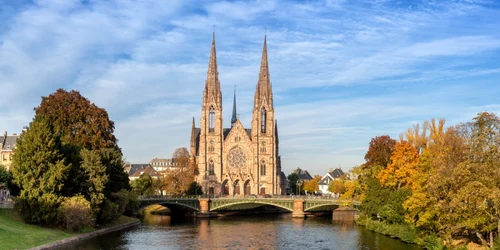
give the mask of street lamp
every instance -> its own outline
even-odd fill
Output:
[[[295,190],[298,191],[298,195],[300,196],[301,195],[300,191],[300,187],[302,183],[301,179],[300,181],[299,179],[297,182],[298,187],[296,188],[299,188]]]

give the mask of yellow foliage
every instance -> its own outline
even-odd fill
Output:
[[[412,181],[412,178],[415,174],[416,170],[419,160],[419,155],[417,149],[411,144],[404,140],[396,143],[390,158],[391,162],[388,164],[387,168],[383,169],[377,176],[382,186],[399,188],[404,186],[411,185]]]

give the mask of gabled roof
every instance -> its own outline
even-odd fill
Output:
[[[337,178],[339,178],[345,174],[342,170],[343,169],[338,168],[336,169],[331,172],[330,173],[331,176],[336,179]]]
[[[344,175],[344,172],[339,168],[336,169],[330,172],[327,172],[322,178],[318,184],[321,185],[327,185],[329,184],[329,180],[331,181],[339,178]]]
[[[151,177],[158,176],[158,172],[155,170],[154,169],[151,165],[147,164],[142,166],[138,169],[131,175],[128,176],[133,177],[139,177],[143,174],[146,173],[150,175]]]
[[[130,176],[131,176],[138,170],[142,168],[142,169],[147,167],[147,166],[151,167],[151,165],[149,164],[125,164],[124,167],[124,171]]]
[[[298,169],[293,170],[292,173],[296,173],[299,177],[300,180],[310,180],[314,178],[309,174],[307,170],[303,170],[298,167],[296,168]]]
[[[20,136],[16,135],[11,135],[13,136],[2,136],[2,139],[1,137],[0,142],[3,141],[4,141],[3,145],[0,145],[1,147],[0,149],[3,150],[12,150],[15,148],[17,139]]]

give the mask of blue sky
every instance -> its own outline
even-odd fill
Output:
[[[312,174],[322,174],[330,168],[341,167],[345,170],[362,163],[371,137],[387,134],[396,138],[413,124],[434,118],[446,118],[448,126],[471,120],[480,111],[500,112],[500,2],[476,0],[434,1],[392,1],[376,0],[354,1],[188,1],[68,0],[0,1],[0,121],[0,130],[18,134],[30,122],[41,99],[59,88],[76,89],[93,102],[107,110],[116,126],[115,132],[127,161],[144,164],[154,157],[169,158],[176,147],[188,146],[192,116],[198,123],[201,112],[201,98],[207,71],[212,31],[215,24],[219,73],[223,95],[225,125],[230,126],[233,87],[237,87],[238,112],[244,125],[250,126],[253,97],[258,75],[263,39],[267,29],[268,53],[276,116],[278,120],[283,168],[286,174],[296,167],[307,169]]]

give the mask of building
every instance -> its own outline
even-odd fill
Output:
[[[130,164],[128,163],[124,165],[124,171],[128,174],[130,182],[131,181],[132,181],[139,178],[143,173],[148,173],[151,177],[156,178],[158,178],[158,171],[157,171],[149,164]]]
[[[329,186],[332,181],[336,180],[345,175],[345,174],[340,168],[336,168],[338,169],[332,170],[332,169],[323,176],[318,184],[319,186],[319,191],[323,194],[332,194],[328,189]]]
[[[165,159],[155,158],[151,160],[149,164],[158,172],[167,171],[177,170],[178,169],[174,159],[170,159],[164,158]]]
[[[298,175],[299,179],[299,180],[304,181],[308,181],[313,179],[313,177],[309,174],[307,170],[303,170],[298,167],[296,169],[291,172],[294,173]]]
[[[10,136],[7,135],[7,131],[5,131],[3,135],[4,136],[0,136],[0,165],[1,165],[5,166],[7,170],[10,170],[10,168],[12,161],[13,154],[13,150],[16,146],[16,142],[18,137],[20,137],[16,134],[14,134]]]
[[[266,37],[264,41],[259,76],[254,97],[254,105],[251,124],[251,128],[245,128],[237,115],[236,108],[236,92],[234,95],[232,115],[230,128],[224,128],[223,117],[222,95],[218,75],[216,55],[215,38],[214,33],[211,49],[207,76],[203,93],[200,123],[200,127],[196,128],[194,117],[192,126],[190,154],[198,168],[200,174],[194,178],[201,185],[205,193],[219,195],[280,194],[284,191],[281,185],[281,167],[279,151],[278,129],[274,111],[272,87],[270,79],[267,52]]]

